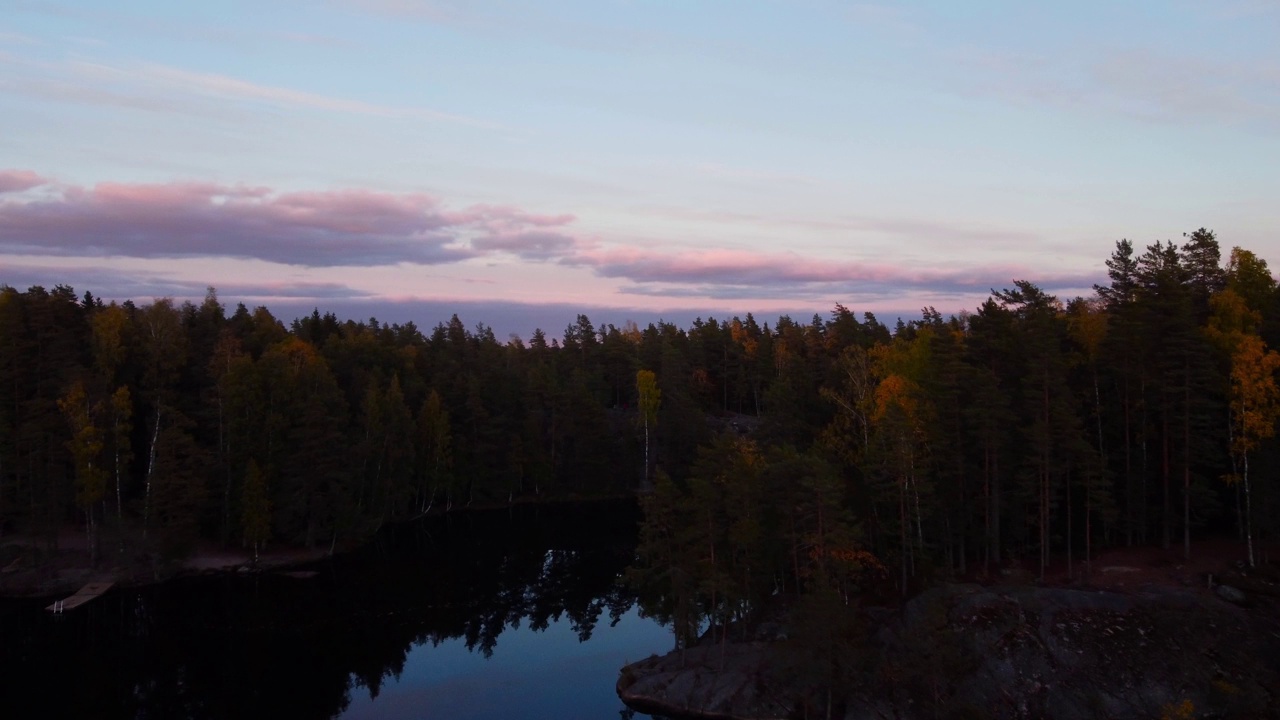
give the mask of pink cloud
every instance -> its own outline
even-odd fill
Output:
[[[541,229],[572,223],[572,215],[539,215],[511,207],[480,205],[456,211],[446,210],[436,198],[422,193],[388,193],[365,190],[277,192],[269,188],[205,183],[131,184],[106,182],[91,187],[63,186],[55,196],[0,203],[0,248],[18,252],[60,255],[113,255],[144,258],[221,256],[258,259],[302,266],[367,266],[404,262],[426,264],[455,262],[484,252],[501,251],[537,257],[567,250],[576,242],[567,235],[556,235]],[[1,176],[11,187],[22,190],[43,182],[33,173],[10,173]]]
[[[841,276],[841,271],[831,264],[790,255],[774,255],[722,249],[664,254],[632,249],[611,249],[585,252],[566,260],[568,264],[588,265],[606,277],[622,277],[640,282],[664,281],[669,282],[693,281],[744,284],[765,280],[770,281],[810,282],[835,280]]]
[[[524,227],[557,227],[567,225],[575,221],[576,217],[571,214],[550,215],[529,213],[514,207],[478,204],[461,211],[445,213],[443,217],[453,224],[464,224],[481,226],[494,233],[505,232]]]
[[[924,265],[907,261],[898,264],[735,249],[667,250],[626,247],[574,234],[572,214],[538,214],[513,206],[480,204],[452,210],[434,196],[420,193],[389,193],[363,189],[281,192],[267,187],[200,182],[147,184],[106,182],[90,187],[53,185],[29,171],[0,172],[0,188],[23,190],[46,184],[48,189],[32,196],[13,194],[0,200],[0,252],[61,257],[194,258],[245,258],[312,268],[445,264],[494,255],[579,269],[600,278],[628,281],[616,290],[634,296],[801,299],[897,297],[906,292],[967,297],[1010,285],[1014,278],[1034,281],[1050,292],[1086,291],[1098,278],[1091,274],[1044,274],[1013,266]]]
[[[8,169],[10,170],[0,170],[0,193],[22,192],[26,190],[46,184],[46,180],[32,171],[26,170]]]
[[[529,232],[499,233],[473,239],[471,244],[474,249],[485,251],[500,251],[510,253],[529,260],[550,260],[559,257],[570,257],[579,245],[579,241],[572,237],[564,234],[544,231],[531,231]]]
[[[670,292],[674,295],[695,293],[716,296],[729,292],[737,295],[770,292],[787,287],[798,297],[816,292],[845,292],[910,288],[949,292],[971,292],[1009,285],[1014,278],[1032,280],[1049,289],[1085,289],[1098,279],[1091,275],[1055,275],[1032,272],[1025,268],[1011,266],[925,268],[807,258],[792,254],[770,254],[724,249],[690,252],[664,253],[632,249],[589,249],[562,258],[562,264],[588,266],[601,276],[627,279],[639,285],[653,284],[686,286],[685,290]],[[632,292],[644,294],[661,293],[665,290],[633,288]]]

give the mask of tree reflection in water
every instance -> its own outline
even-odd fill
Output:
[[[389,679],[398,679],[414,646],[462,639],[468,649],[489,658],[506,629],[546,630],[553,622],[567,621],[581,641],[589,639],[604,615],[613,624],[633,607],[637,598],[619,580],[634,554],[638,512],[631,502],[586,506],[522,507],[438,517],[394,529],[357,552],[315,565],[320,576],[302,581],[277,574],[229,575],[182,579],[154,587],[114,591],[79,610],[60,617],[47,616],[36,601],[0,601],[0,692],[7,716],[27,716],[26,708],[49,717],[260,717],[329,718],[344,711],[361,687],[375,698]]]

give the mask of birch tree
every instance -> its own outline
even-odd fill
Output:
[[[1231,404],[1234,427],[1231,451],[1240,461],[1241,473],[1238,480],[1242,483],[1245,499],[1244,524],[1248,563],[1252,568],[1255,564],[1251,510],[1252,503],[1249,453],[1257,448],[1261,440],[1272,437],[1275,432],[1275,423],[1280,414],[1280,390],[1275,379],[1275,373],[1280,367],[1280,354],[1268,349],[1263,341],[1257,335],[1243,335],[1232,357],[1231,383]]]
[[[644,470],[642,480],[648,482],[651,463],[650,444],[650,425],[656,425],[661,397],[661,392],[657,385],[655,373],[649,370],[639,370],[636,378],[640,419],[643,426],[645,437]]]

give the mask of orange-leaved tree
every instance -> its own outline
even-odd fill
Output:
[[[892,478],[897,488],[902,590],[906,594],[909,576],[914,574],[914,550],[923,548],[923,526],[920,504],[920,484],[919,471],[924,465],[924,429],[923,412],[920,406],[920,388],[915,382],[900,374],[892,373],[884,377],[875,390],[872,422],[883,449],[882,457],[884,469]],[[913,514],[919,543],[917,548],[912,537]]]

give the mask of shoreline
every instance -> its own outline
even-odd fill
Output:
[[[214,543],[201,543],[193,553],[179,560],[164,563],[144,551],[128,550],[133,562],[121,562],[121,554],[115,551],[101,552],[98,568],[89,564],[85,538],[81,529],[65,528],[59,536],[59,549],[50,554],[42,545],[43,540],[22,535],[9,536],[0,541],[0,558],[8,558],[7,549],[19,548],[16,555],[0,564],[0,600],[51,600],[73,592],[89,582],[110,582],[121,588],[145,587],[177,579],[204,575],[277,572],[297,568],[356,551],[373,543],[378,535],[433,518],[534,507],[631,502],[637,497],[633,494],[593,497],[567,497],[543,499],[532,497],[513,498],[510,502],[491,502],[455,505],[451,508],[435,507],[416,517],[384,525],[364,540],[331,553],[327,548],[308,549],[300,546],[283,546],[261,551],[257,562],[253,561],[251,549],[222,547]]]

